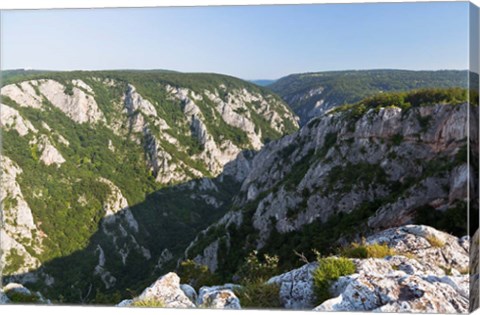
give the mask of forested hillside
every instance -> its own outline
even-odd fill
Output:
[[[152,279],[157,271],[175,264],[175,260],[196,234],[225,213],[248,170],[253,153],[266,143],[298,129],[296,118],[283,101],[263,88],[231,77],[212,74],[185,74],[161,71],[61,72],[16,72],[5,74],[1,90],[3,142],[2,166],[4,183],[2,187],[5,227],[2,233],[2,247],[7,279],[25,282],[42,289],[49,297],[67,302],[101,302],[106,291],[112,298],[117,290],[132,288]]]
[[[459,87],[466,88],[468,80],[467,71],[417,71],[395,70],[360,70],[358,71],[340,71],[293,74],[282,78],[276,81],[268,87],[283,98],[300,118],[301,125],[306,124],[310,119],[319,115],[331,108],[341,105],[357,102],[366,97],[379,93],[394,91],[405,91],[422,88],[440,88]]]

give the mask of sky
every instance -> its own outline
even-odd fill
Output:
[[[99,9],[7,11],[1,12],[1,69],[82,70],[127,69],[166,69],[187,72],[211,72],[227,74],[246,79],[275,79],[294,73],[336,70],[375,69],[406,69],[415,70],[468,69],[468,2],[431,2],[425,3],[358,4],[332,4],[271,6]]]

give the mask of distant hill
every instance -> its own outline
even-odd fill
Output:
[[[312,118],[319,115],[329,109],[340,105],[356,102],[364,98],[378,93],[390,91],[404,91],[421,88],[432,87],[438,88],[461,87],[466,88],[468,83],[467,71],[453,70],[429,71],[385,70],[363,70],[359,71],[339,71],[293,74],[282,78],[267,87],[283,98],[300,118],[301,125],[305,124]]]

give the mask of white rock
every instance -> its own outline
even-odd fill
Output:
[[[125,97],[125,106],[129,114],[133,114],[134,111],[139,111],[148,116],[158,116],[155,108],[148,100],[144,99],[141,95],[136,92],[136,88],[133,85],[129,84],[127,90]]]
[[[280,285],[280,300],[283,306],[288,309],[308,309],[313,307],[314,305],[315,296],[313,290],[313,281],[312,272],[318,267],[318,263],[310,263],[299,268],[274,277],[268,280],[267,284],[276,284]]]
[[[0,112],[1,118],[0,116],[1,121],[0,121],[2,128],[7,131],[12,129],[17,131],[20,136],[25,136],[30,132],[37,133],[37,129],[33,126],[29,120],[23,118],[17,110],[9,106],[0,103]]]
[[[23,107],[30,107],[38,109],[42,107],[42,99],[40,95],[38,95],[32,85],[37,85],[37,81],[26,81],[19,84],[12,84],[2,87],[0,91],[1,95],[7,96],[14,101],[19,105]]]
[[[227,309],[241,309],[240,301],[233,292],[236,289],[241,288],[241,286],[233,284],[226,284],[222,285],[209,287],[205,286],[200,289],[198,294],[197,305],[200,307],[210,308]]]
[[[81,88],[85,90],[89,93],[94,95],[95,94],[92,88],[83,81],[78,79],[74,79],[76,80],[72,80],[73,85],[77,87]]]
[[[1,263],[5,264],[10,254],[14,252],[23,258],[23,264],[15,273],[23,273],[39,266],[40,264],[39,260],[26,250],[26,246],[33,248],[36,253],[42,253],[41,245],[42,241],[41,234],[35,223],[32,212],[24,197],[20,186],[17,181],[17,176],[23,172],[19,166],[3,154],[0,158],[2,170],[2,185],[0,185],[0,192],[2,200],[3,220],[4,225],[0,232],[0,245],[3,252]]]
[[[65,87],[61,84],[52,80],[39,80],[39,84],[38,87],[40,91],[52,105],[56,107],[66,114],[70,118],[76,122],[81,123],[92,123],[105,122],[105,118],[98,106],[93,96],[87,94],[82,90],[76,87],[71,88],[73,95],[65,94]]]
[[[59,151],[52,145],[49,138],[45,135],[41,135],[37,141],[38,149],[41,153],[39,160],[43,162],[47,166],[54,164],[58,167],[66,161]]]
[[[143,300],[156,299],[162,301],[166,307],[179,308],[191,308],[195,307],[195,305],[182,290],[180,287],[180,278],[174,273],[169,273],[159,278],[154,284],[153,284],[142,292],[142,294],[134,300]]]

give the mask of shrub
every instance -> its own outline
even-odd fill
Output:
[[[404,138],[402,134],[397,134],[393,136],[392,137],[391,139],[393,144],[397,146],[401,144]]]
[[[10,291],[5,292],[6,295],[12,303],[28,304],[29,303],[37,303],[41,300],[40,299],[36,294],[30,293],[32,294],[28,294],[14,290],[10,290]]]
[[[217,283],[218,277],[210,271],[206,265],[202,265],[198,264],[192,260],[187,260],[181,262],[178,272],[180,278],[182,283],[188,283],[197,290],[203,286],[211,286]]]
[[[150,307],[155,308],[153,307],[161,308],[165,307],[165,303],[159,299],[149,298],[151,299],[141,300],[137,300],[133,302],[130,306],[133,307]]]
[[[258,258],[258,251],[252,251],[246,258],[244,264],[240,268],[238,274],[242,280],[241,281],[242,283],[247,284],[259,282],[264,282],[278,273],[278,266],[279,260],[278,256],[271,256],[264,253],[262,261]]]
[[[277,284],[269,284],[257,281],[255,282],[251,282],[245,285],[240,288],[234,290],[234,292],[241,301],[242,308],[266,308],[270,309],[275,308],[280,308],[282,307],[280,299],[280,286]]]
[[[314,290],[316,297],[317,301],[317,305],[332,297],[331,296],[329,291],[332,283],[337,280],[342,276],[353,274],[356,270],[355,264],[350,260],[346,258],[340,257],[341,258],[333,257],[329,257],[325,258],[318,258],[319,267],[313,272]]]
[[[366,244],[364,240],[362,240],[362,243],[353,243],[349,246],[340,249],[340,255],[344,257],[355,258],[360,258],[364,259],[369,258],[382,258],[387,256],[391,256],[396,254],[395,250],[392,249],[385,244],[380,244],[376,243],[372,244]]]

